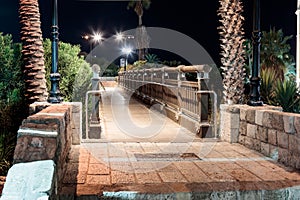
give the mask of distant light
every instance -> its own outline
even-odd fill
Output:
[[[82,39],[89,40],[90,36],[89,38],[89,35],[85,35],[81,37],[84,38]]]
[[[93,40],[98,42],[104,39],[103,38],[103,37],[101,33],[95,33],[93,36]]]
[[[124,37],[122,33],[117,33],[116,36],[116,40],[120,41],[123,40]]]
[[[132,53],[132,49],[128,47],[124,47],[123,49],[122,47],[122,52],[125,54],[130,55],[128,54]]]

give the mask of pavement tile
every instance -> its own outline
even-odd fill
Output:
[[[134,170],[131,163],[129,161],[127,162],[110,162],[110,166],[111,170],[126,172],[130,172],[133,173],[134,171]]]
[[[186,188],[186,183],[169,183],[168,185],[172,190],[174,193],[180,193],[187,192],[191,192],[191,191],[187,186]]]
[[[213,191],[230,191],[235,190],[240,187],[238,182],[234,181],[230,182],[226,182],[214,181],[216,182],[212,182],[208,183],[211,187]]]
[[[178,170],[176,171],[158,171],[158,173],[161,178],[163,182],[169,182],[167,183],[174,182],[188,182],[188,181]]]
[[[199,183],[189,182],[190,183],[186,183],[185,186],[186,187],[190,190],[188,191],[192,191],[193,193],[200,192],[204,192],[213,191],[213,190],[212,186],[208,183],[204,182],[203,183]]]
[[[110,175],[87,175],[87,177],[86,184],[93,185],[110,185],[111,183],[110,179]]]
[[[92,185],[82,184],[78,184],[76,189],[76,193],[78,197],[88,195],[101,195],[102,193],[102,186],[100,185]]]
[[[236,151],[221,151],[220,153],[224,155],[225,158],[230,158],[228,159],[235,158],[246,158],[246,156]]]
[[[124,183],[122,184],[131,183],[135,183],[136,181],[135,177],[133,173],[129,173],[118,171],[111,171],[111,178],[112,184],[114,184],[119,183],[117,184]]]
[[[103,162],[101,158],[98,158],[94,156],[90,156],[90,158],[89,163],[92,164],[102,163]]]
[[[240,181],[261,181],[261,179],[256,176],[248,171],[243,169],[234,169],[230,170],[226,170],[229,174],[237,180]]]
[[[195,164],[204,172],[219,172],[224,170],[222,168],[218,166],[218,162],[206,162],[198,161],[194,161],[194,165]]]
[[[229,161],[225,162],[218,162],[216,163],[218,167],[222,168],[224,170],[241,169],[242,169],[242,167],[236,164],[236,163],[232,161]]]
[[[155,171],[155,169],[152,163],[153,162],[148,161],[145,161],[141,162],[131,162],[133,170],[137,173],[148,172]]]
[[[109,174],[109,167],[105,166],[107,165],[101,164],[89,164],[88,170],[88,174],[91,175],[105,175]]]
[[[137,181],[137,183],[141,184],[158,183],[162,183],[162,181],[159,176],[156,172],[148,172],[146,173],[137,173],[135,174]]]
[[[80,154],[78,158],[78,162],[81,163],[88,163],[89,161],[90,154],[88,153],[83,153],[85,154]]]
[[[204,173],[211,179],[214,181],[225,182],[227,181],[228,182],[236,181],[237,180],[228,173],[229,172],[223,171],[205,171]]]

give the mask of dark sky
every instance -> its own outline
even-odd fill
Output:
[[[161,27],[175,30],[185,34],[192,38],[205,48],[217,64],[219,61],[219,38],[217,26],[219,26],[217,12],[219,5],[218,0],[186,1],[153,0],[149,10],[144,11],[143,24],[149,27]],[[74,44],[80,44],[84,50],[88,50],[87,42],[82,39],[81,35],[99,30],[109,37],[117,31],[127,31],[125,30],[136,28],[138,22],[136,14],[133,10],[127,10],[127,1],[100,1],[58,0],[59,24],[59,39],[64,42],[68,42]],[[296,0],[281,1],[267,0],[261,0],[261,30],[267,30],[274,26],[278,29],[282,29],[285,34],[295,36],[291,42],[292,48],[292,54],[295,54],[296,17],[295,13],[297,4]],[[14,41],[19,41],[18,6],[18,0],[0,0],[0,32],[13,34]],[[51,0],[39,0],[40,8],[43,36],[49,38],[51,33]],[[250,37],[252,26],[252,0],[244,0],[245,31],[247,37]]]

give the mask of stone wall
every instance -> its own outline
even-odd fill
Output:
[[[247,147],[255,150],[263,154],[272,158],[277,161],[293,168],[300,169],[300,114],[282,112],[280,108],[276,107],[268,106],[255,107],[244,105],[221,105],[221,123],[220,127],[221,133],[220,132],[221,139],[230,142],[237,142]]]
[[[1,199],[12,198],[19,199],[20,196],[30,194],[55,194],[56,189],[59,189],[61,180],[66,169],[67,156],[72,144],[80,144],[81,128],[81,103],[66,103],[58,104],[36,103],[31,105],[30,110],[30,116],[24,120],[18,131],[18,137],[14,155],[14,165],[9,171]],[[32,185],[32,181],[35,181],[34,185],[41,189],[27,187]],[[47,180],[38,177],[48,177]],[[41,185],[45,185],[45,187],[40,187]],[[20,188],[17,190],[11,188]],[[40,170],[41,166],[44,170]]]

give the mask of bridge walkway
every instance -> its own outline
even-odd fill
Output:
[[[72,146],[69,156],[67,171],[64,177],[62,188],[59,194],[62,199],[111,199],[248,199],[297,199],[300,195],[299,187],[300,183],[300,176],[298,172],[277,163],[257,152],[238,144],[232,144],[214,139],[200,138],[166,117],[163,112],[161,113],[140,103],[125,91],[117,87],[109,87],[102,95],[102,103],[100,108],[102,128],[101,133],[101,138],[96,141],[81,143],[81,145]]]

